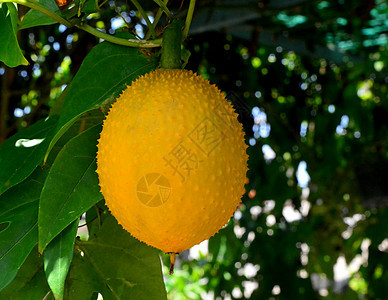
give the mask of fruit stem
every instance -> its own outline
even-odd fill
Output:
[[[173,275],[174,271],[174,267],[175,263],[176,253],[169,253],[170,255],[170,264],[169,275]]]
[[[182,69],[181,51],[182,35],[183,22],[179,20],[174,20],[164,31],[163,36],[162,49],[161,64],[161,68],[168,69]]]

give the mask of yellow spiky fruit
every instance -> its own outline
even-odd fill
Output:
[[[159,69],[139,78],[124,90],[112,107],[104,122],[98,146],[97,161],[101,191],[111,212],[121,225],[136,238],[167,253],[179,253],[209,238],[225,225],[240,203],[246,181],[247,161],[246,146],[241,126],[231,105],[217,87],[191,71]]]

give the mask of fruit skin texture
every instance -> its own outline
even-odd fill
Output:
[[[230,104],[216,86],[211,84],[201,76],[186,70],[172,70],[158,69],[139,78],[124,90],[112,107],[104,122],[98,146],[97,161],[101,191],[111,212],[122,226],[136,238],[167,253],[172,252],[179,253],[211,237],[226,224],[238,206],[245,191],[247,164],[246,146],[241,124],[237,120],[237,115]]]

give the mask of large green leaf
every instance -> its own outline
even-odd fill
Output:
[[[69,141],[60,152],[54,162],[44,185],[39,206],[39,251],[42,252],[46,247],[61,231],[102,198],[98,184],[98,178],[96,172],[96,163],[97,139],[101,130],[101,123],[87,130]]]
[[[56,299],[63,299],[65,280],[72,260],[73,254],[74,244],[77,232],[78,226],[78,219],[77,219],[60,233],[46,248],[44,252],[44,267],[46,275],[47,281]]]
[[[55,123],[58,117],[51,117],[44,120],[39,121],[25,130],[14,135],[0,146],[0,194],[1,194],[13,186],[21,182],[28,177],[43,160],[45,154],[55,128]]]
[[[15,67],[19,65],[28,65],[28,62],[23,55],[18,43],[17,36],[17,27],[18,15],[16,7],[13,3],[0,3],[0,61],[3,61],[7,66],[11,67]]]
[[[77,246],[78,252],[74,254],[73,264],[70,269],[66,292],[65,299],[78,300],[90,299],[93,292],[100,292],[105,300],[116,299],[126,300],[124,299],[149,300],[147,299],[161,300],[166,299],[166,292],[164,286],[161,265],[157,250],[147,246],[132,237],[125,231],[121,227],[113,217],[109,216],[105,220],[96,238],[90,241],[84,242],[77,242]]]
[[[56,143],[52,149],[49,156],[45,162],[45,166],[49,166],[51,167],[56,158],[58,154],[62,149],[71,139],[80,134],[84,131],[94,126],[103,122],[105,115],[101,111],[97,110],[93,110],[85,114],[76,121],[62,136]]]
[[[83,62],[79,70],[71,83],[62,111],[57,128],[57,132],[51,143],[48,152],[59,138],[81,114],[100,107],[104,108],[110,104],[120,93],[124,88],[141,75],[150,71],[156,67],[155,63],[147,59],[138,49],[121,46],[106,42],[103,42],[93,48]]]
[[[43,25],[49,25],[57,23],[56,21],[44,14],[36,10],[32,9],[30,9],[24,16],[19,26],[19,30],[33,27]],[[56,0],[40,0],[38,5],[40,5],[51,11],[55,12],[57,14],[61,15],[61,13],[58,6],[55,1]]]
[[[43,261],[42,257],[38,254],[37,248],[34,248],[20,269],[20,271],[15,278],[4,290],[0,291],[0,299],[5,300],[25,300],[46,299],[44,300],[52,299],[50,292],[49,294],[50,289],[47,283],[44,272],[43,267]]]
[[[38,213],[38,202],[45,177],[48,173],[38,168],[29,179],[9,190],[0,197],[0,225],[7,226],[0,233],[0,291],[11,282],[33,247],[37,244],[38,238],[38,229],[37,225]]]

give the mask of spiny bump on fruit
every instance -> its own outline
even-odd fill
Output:
[[[140,77],[124,90],[112,106],[104,122],[98,146],[97,161],[100,186],[108,207],[119,223],[136,238],[167,253],[179,253],[209,238],[219,231],[228,221],[240,203],[246,181],[247,163],[246,146],[241,124],[237,120],[237,115],[220,90],[202,77],[190,71],[158,69]]]

